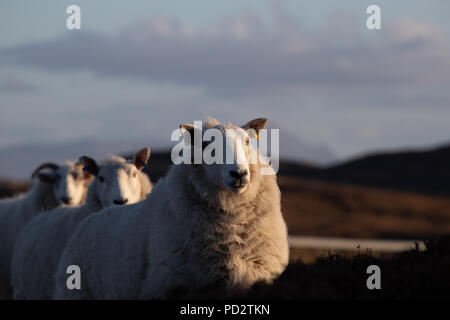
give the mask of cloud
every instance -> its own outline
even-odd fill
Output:
[[[202,85],[216,93],[233,94],[252,93],[292,86],[376,86],[412,83],[450,84],[450,49],[445,34],[436,26],[404,19],[389,24],[375,37],[362,32],[357,20],[349,14],[334,14],[321,30],[306,32],[282,8],[275,11],[272,24],[265,23],[255,14],[249,11],[208,26],[196,29],[167,17],[150,17],[129,26],[114,36],[108,36],[81,31],[71,32],[64,36],[44,43],[35,43],[1,50],[1,55],[14,59],[17,63],[52,70],[88,70],[98,75],[108,77],[131,77],[160,82]]]
[[[1,81],[0,82],[0,92],[19,93],[33,93],[37,92],[37,87],[34,85],[24,80],[14,76],[8,76],[7,78]]]

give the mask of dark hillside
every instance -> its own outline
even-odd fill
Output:
[[[410,152],[377,154],[368,156],[320,171],[316,177],[325,180],[356,184],[367,185],[382,188],[392,189],[413,192],[440,195],[450,195],[450,146],[423,152]]]

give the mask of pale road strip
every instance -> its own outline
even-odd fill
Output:
[[[399,240],[389,240],[367,239],[336,238],[317,237],[307,236],[289,236],[289,243],[291,247],[296,248],[322,249],[327,250],[358,250],[358,245],[361,250],[369,248],[373,251],[384,252],[396,252],[408,250],[415,248],[415,241]],[[421,250],[425,248],[423,241],[417,241]]]

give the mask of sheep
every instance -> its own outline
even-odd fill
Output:
[[[11,259],[15,242],[20,232],[23,228],[34,216],[43,211],[52,209],[59,206],[71,205],[75,206],[84,203],[86,196],[88,186],[92,179],[91,175],[82,171],[82,167],[80,163],[66,162],[62,166],[52,163],[45,163],[41,165],[33,172],[32,176],[33,184],[31,188],[26,194],[10,199],[0,200],[0,299],[11,299],[10,275]],[[43,170],[48,170],[48,172],[43,172]]]
[[[266,125],[267,119],[260,118],[249,122],[241,128],[209,119],[204,125],[205,129],[214,128],[223,133],[228,129],[234,134],[233,141],[224,143],[228,149],[235,141],[234,160],[240,159],[241,164],[189,164],[185,163],[173,165],[166,176],[160,179],[147,199],[139,203],[123,208],[106,208],[84,220],[79,226],[69,241],[61,258],[55,278],[54,299],[165,299],[181,288],[192,288],[192,293],[203,288],[221,288],[230,293],[247,289],[253,284],[260,281],[269,283],[285,270],[289,257],[287,230],[280,208],[280,194],[275,173],[266,160],[258,156],[258,149],[248,147],[250,137],[246,130],[253,129],[257,132]],[[70,265],[79,266],[81,284],[79,289],[67,285],[72,278]],[[190,125],[181,125],[184,135],[200,129]],[[261,175],[261,168],[272,170],[271,175]],[[257,160],[249,164],[249,155],[256,156]],[[221,136],[226,141],[227,133]]]
[[[62,208],[42,213],[31,221],[23,230],[16,242],[12,262],[13,299],[50,299],[53,291],[53,276],[56,271],[60,257],[71,234],[80,221],[104,207],[112,205],[120,205],[131,204],[142,200],[150,193],[152,185],[147,175],[142,171],[150,156],[150,148],[144,148],[137,153],[131,163],[122,158],[113,156],[102,164],[98,166],[94,159],[85,156],[81,157],[80,161],[88,172],[96,176],[88,191],[87,201],[83,206],[75,208]]]

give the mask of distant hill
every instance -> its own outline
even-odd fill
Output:
[[[305,173],[302,165],[298,170],[298,176],[312,177],[328,181],[333,181],[353,184],[357,184],[404,191],[447,196],[450,195],[450,146],[445,146],[434,150],[384,153],[367,156],[325,169],[321,170],[311,170]]]
[[[316,145],[300,139],[295,136],[288,131],[283,129],[280,129],[279,134],[280,134],[279,149],[280,158],[288,161],[306,163],[316,164],[320,166],[326,166],[332,164],[337,160],[337,156],[328,146],[321,144]],[[272,128],[281,128],[283,127],[273,121],[269,124],[268,129]],[[268,137],[268,145],[272,145],[270,143],[270,134]]]

